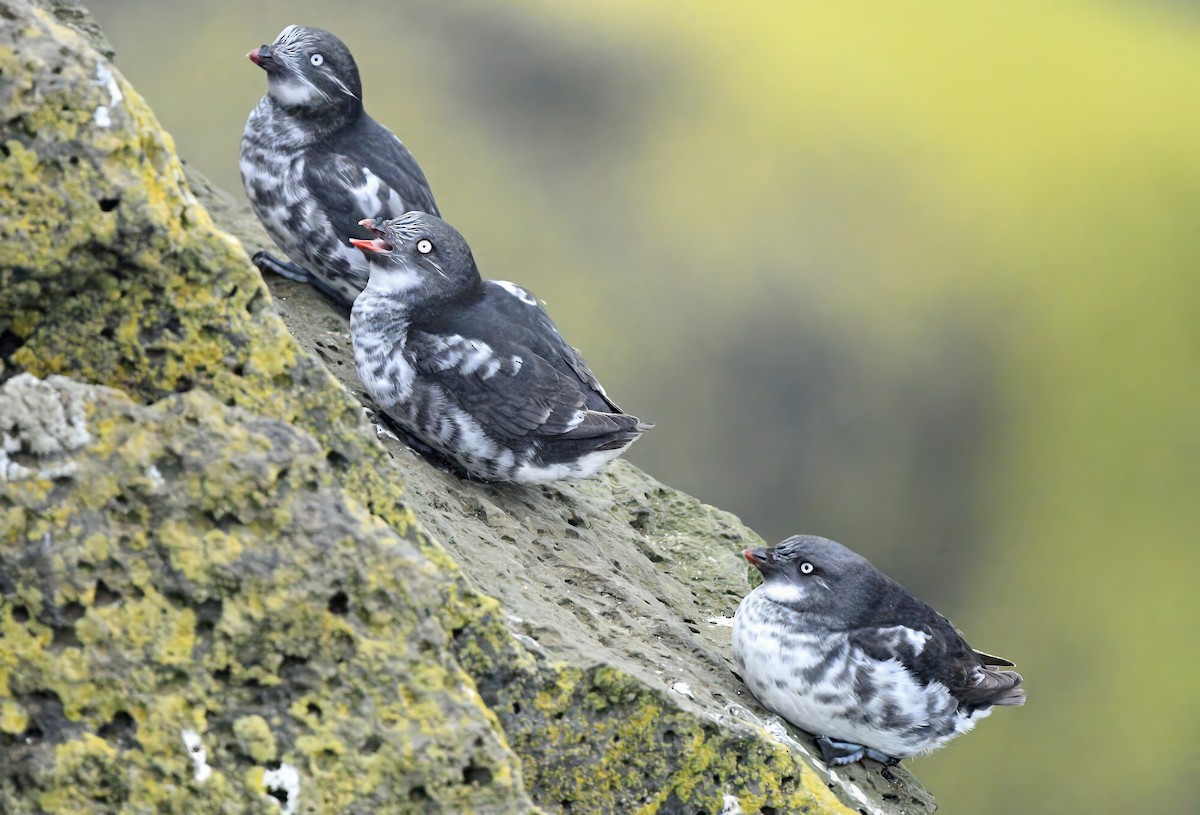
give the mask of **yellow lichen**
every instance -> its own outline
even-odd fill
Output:
[[[238,717],[233,723],[232,728],[241,750],[255,761],[262,764],[275,760],[277,748],[273,733],[265,719],[258,715]]]
[[[0,705],[0,731],[13,735],[18,735],[26,730],[28,723],[28,715],[23,706],[12,700],[4,700]]]

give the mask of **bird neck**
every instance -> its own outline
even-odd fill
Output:
[[[351,310],[351,332],[360,332],[370,330],[385,333],[406,332],[411,319],[407,305],[402,299],[368,287],[356,299]]]
[[[413,306],[412,313],[415,321],[427,324],[440,322],[445,314],[451,314],[458,313],[468,308],[481,298],[482,284],[477,284],[451,290],[442,290],[429,293]]]
[[[361,101],[347,100],[335,106],[324,106],[317,108],[298,106],[285,106],[268,94],[263,98],[267,103],[272,125],[272,133],[280,142],[279,146],[302,147],[318,143],[354,123],[363,113]]]

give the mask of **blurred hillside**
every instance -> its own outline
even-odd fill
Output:
[[[486,4],[159,3],[107,0],[90,4],[117,50],[117,62],[149,101],[191,162],[230,191],[240,191],[236,161],[241,129],[266,80],[242,55],[293,21],[330,28],[350,44],[363,72],[367,109],[401,136],[424,166],[445,215],[469,237],[484,274],[531,286],[624,408],[659,424],[629,455],[659,478],[737,513],[772,541],[797,530],[825,534],[856,548],[946,612],[979,647],[1015,658],[1028,681],[1029,705],[999,712],[970,736],[911,766],[951,813],[1199,812],[1200,712],[1197,648],[1200,503],[1200,155],[1194,99],[1200,84],[1200,18],[1189,4],[1012,2],[992,7],[910,4],[862,9],[820,3]]]

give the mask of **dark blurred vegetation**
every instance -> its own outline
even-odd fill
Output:
[[[404,139],[426,169],[444,214],[469,237],[485,274],[533,287],[625,408],[659,424],[629,456],[663,480],[737,513],[771,540],[799,530],[829,535],[861,551],[947,613],[979,646],[1017,659],[1031,696],[1025,709],[1001,711],[948,750],[911,763],[950,813],[1200,812],[1200,651],[1194,643],[1200,620],[1200,145],[1195,102],[1200,83],[1200,19],[1193,4],[1109,2],[969,4],[676,3],[512,4],[215,2],[185,5],[109,0],[91,4],[118,52],[117,59],[194,164],[229,190],[240,191],[236,161],[241,129],[266,80],[242,55],[293,21],[330,28],[346,40],[361,63],[368,109]]]

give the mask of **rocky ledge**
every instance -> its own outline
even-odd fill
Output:
[[[308,289],[277,279],[267,289],[244,251],[270,245],[248,212],[180,164],[170,138],[107,57],[109,50],[85,10],[73,3],[0,0],[0,179],[7,210],[0,222],[0,718],[0,810],[7,812],[249,812],[904,813],[933,811],[933,801],[903,769],[868,765],[828,774],[808,739],[762,711],[731,672],[728,619],[751,584],[737,552],[759,539],[737,519],[658,483],[624,461],[575,485],[525,488],[472,484],[437,470],[371,424],[352,368],[347,320]]]

